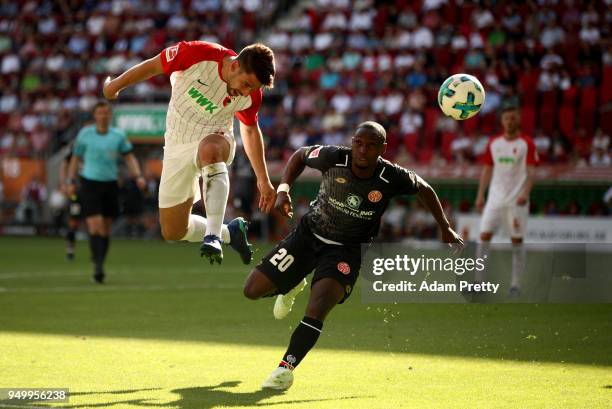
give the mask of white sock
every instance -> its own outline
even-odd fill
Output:
[[[185,241],[194,242],[201,242],[205,234],[206,228],[206,219],[200,215],[190,214],[188,222],[187,231],[185,235],[181,240]]]
[[[190,213],[187,231],[185,235],[181,240],[185,241],[194,242],[200,242],[202,241],[206,231],[207,221],[204,217]],[[230,239],[229,231],[226,225],[224,223],[221,230],[221,238],[224,244],[230,244]]]
[[[513,243],[512,252],[512,274],[511,287],[520,287],[520,279],[525,267],[525,249],[522,244],[514,245]]]
[[[227,166],[223,161],[217,163],[208,165],[202,168],[204,200],[207,218],[207,222],[205,235],[215,235],[221,238],[221,231],[226,207],[229,193],[229,180]]]
[[[485,242],[480,241],[478,244],[476,252],[476,258],[479,258],[483,259],[484,268],[481,270],[475,269],[475,277],[474,281],[477,283],[480,282],[484,282],[486,278],[486,272],[489,261],[490,242],[487,241]]]

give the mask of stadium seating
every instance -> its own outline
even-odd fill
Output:
[[[599,106],[612,102],[612,77],[610,49],[602,49],[600,41],[580,33],[582,6],[564,2],[547,7],[528,2],[512,8],[502,2],[492,5],[489,14],[470,2],[459,5],[454,1],[394,2],[380,4],[370,1],[316,0],[298,4],[291,25],[278,18],[280,9],[289,3],[262,0],[229,2],[192,0],[177,2],[135,0],[130,2],[103,3],[71,2],[70,18],[58,4],[44,1],[39,9],[32,5],[40,2],[11,2],[0,5],[0,154],[43,158],[71,140],[99,92],[104,75],[115,74],[182,38],[217,41],[234,48],[255,40],[257,33],[264,34],[263,41],[273,45],[280,63],[276,89],[269,91],[268,104],[282,103],[295,126],[307,124],[319,131],[318,109],[299,111],[296,103],[303,89],[308,88],[317,104],[327,105],[339,91],[348,89],[354,103],[361,91],[365,96],[343,113],[345,133],[363,118],[375,118],[388,127],[399,118],[397,111],[387,113],[391,90],[403,93],[404,103],[422,115],[422,126],[416,130],[417,137],[394,145],[392,151],[422,149],[426,152],[414,156],[428,159],[441,138],[435,95],[440,82],[453,71],[468,71],[481,77],[486,88],[494,88],[505,97],[520,95],[525,132],[533,134],[538,128],[549,134],[559,129],[570,142],[578,125],[591,137],[599,125],[609,132],[609,124]],[[121,95],[124,101],[147,102],[167,100],[169,89],[166,79],[159,78]],[[470,135],[493,134],[499,130],[495,112],[463,123],[463,131]],[[547,35],[546,21],[553,16],[564,35],[561,40]],[[560,80],[558,66],[569,71],[569,87]],[[57,125],[61,110],[69,111],[69,124]],[[605,1],[595,1],[596,10],[605,11]],[[599,38],[605,38],[608,26],[601,25]],[[592,66],[592,74],[584,75],[586,66]],[[48,135],[35,130],[40,123]],[[288,139],[284,150],[293,149]],[[123,22],[117,18],[120,13],[126,14]]]

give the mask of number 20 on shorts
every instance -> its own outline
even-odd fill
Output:
[[[270,263],[277,267],[279,271],[284,272],[294,261],[294,257],[288,253],[285,248],[280,248],[276,254],[270,258]]]

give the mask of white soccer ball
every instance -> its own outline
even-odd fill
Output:
[[[477,78],[471,75],[461,73],[453,75],[445,80],[438,92],[438,102],[440,107],[444,114],[456,120],[463,120],[468,119],[476,115],[480,110],[484,104],[485,98],[485,91],[482,85]]]

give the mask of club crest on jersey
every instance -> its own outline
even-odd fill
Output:
[[[345,262],[339,262],[337,265],[337,268],[342,274],[349,275],[351,270],[349,264]]]
[[[347,205],[352,208],[354,209],[358,209],[361,204],[363,199],[360,197],[354,194],[349,194],[346,200]]]
[[[167,48],[165,54],[167,63],[173,60],[176,56],[178,54],[178,50],[179,46],[177,43],[177,45]]]
[[[382,198],[383,196],[381,192],[377,190],[372,190],[374,191],[370,191],[368,195],[368,200],[373,203],[375,203],[379,202]]]
[[[312,150],[308,156],[309,159],[317,158],[319,155],[320,151],[322,148],[323,147],[319,147],[313,150]]]
[[[338,183],[343,184],[347,182],[347,180],[343,177],[338,177],[334,180]]]

